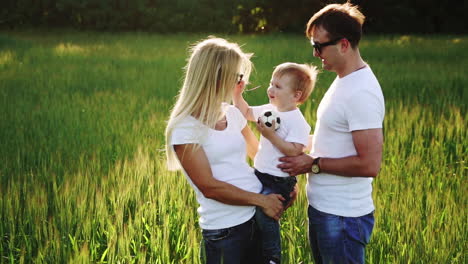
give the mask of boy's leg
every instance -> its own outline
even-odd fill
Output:
[[[271,264],[275,263],[279,264],[281,260],[281,246],[280,229],[279,222],[271,218],[264,213],[261,208],[257,208],[255,216],[256,221],[260,232],[262,253],[264,259],[262,263],[266,263]],[[268,194],[273,193],[272,190],[265,186],[261,194]]]
[[[262,238],[262,251],[265,258],[264,263],[281,263],[281,245],[280,226],[279,222],[265,215],[261,209],[257,207],[256,216],[256,220],[258,224]],[[262,173],[256,170],[255,173],[256,175],[262,183],[263,187],[262,194],[268,194],[273,193],[280,194],[286,199],[283,203],[285,206],[290,200],[290,194],[293,190],[297,182],[296,177],[278,177]]]
[[[359,217],[343,217],[325,213],[317,210],[309,205],[308,211],[309,219],[309,239],[315,263],[365,263],[364,258],[364,254],[365,246],[369,241],[374,222],[373,213]]]

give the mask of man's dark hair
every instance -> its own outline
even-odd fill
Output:
[[[343,4],[331,4],[326,6],[313,15],[307,23],[306,35],[308,38],[312,38],[313,32],[316,27],[321,27],[327,31],[330,39],[345,38],[350,42],[353,48],[357,47],[361,38],[362,32],[362,26],[366,17],[359,11],[357,6],[348,2]]]

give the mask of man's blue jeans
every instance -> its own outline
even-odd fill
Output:
[[[242,224],[232,227],[214,230],[202,230],[203,239],[201,247],[201,262],[208,264],[245,264],[243,263],[254,264],[260,263],[261,253],[257,227],[254,217],[248,221]]]
[[[365,263],[365,248],[370,239],[374,224],[374,217],[373,212],[360,217],[344,217],[325,213],[317,210],[309,205],[308,209],[309,225],[309,238],[314,260],[316,264]]]

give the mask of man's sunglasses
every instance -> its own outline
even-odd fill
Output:
[[[314,48],[319,55],[322,51],[322,47],[323,48],[327,46],[334,45],[344,37],[340,37],[330,41],[322,43],[316,42],[314,42],[311,38],[311,43]]]

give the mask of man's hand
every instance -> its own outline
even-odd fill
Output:
[[[292,157],[281,157],[278,161],[283,162],[276,166],[282,170],[282,171],[287,173],[291,176],[295,176],[297,175],[306,173],[311,172],[311,168],[313,160],[314,159],[310,156],[306,154],[302,153],[301,155]]]

